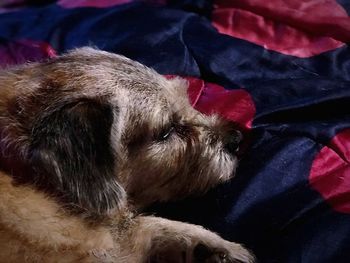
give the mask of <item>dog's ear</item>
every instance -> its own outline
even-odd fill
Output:
[[[51,112],[46,113],[37,120],[32,130],[31,161],[35,171],[36,180],[40,185],[57,194],[70,204],[87,212],[91,212],[98,215],[105,214],[114,209],[122,206],[126,198],[124,189],[118,184],[115,172],[116,166],[116,157],[111,141],[111,131],[117,110],[110,105],[97,100],[89,99],[80,99],[54,108]]]

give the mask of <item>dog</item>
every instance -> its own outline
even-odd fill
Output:
[[[237,165],[236,151],[242,137],[232,124],[215,116],[204,116],[191,107],[186,94],[187,82],[179,78],[168,79],[139,63],[122,56],[87,47],[74,50],[47,61],[22,65],[0,71],[0,154],[0,262],[123,262],[127,263],[164,262],[254,262],[254,256],[241,245],[223,240],[216,234],[199,226],[141,214],[143,209],[153,203],[184,198],[189,195],[203,193],[212,187],[231,178]]]

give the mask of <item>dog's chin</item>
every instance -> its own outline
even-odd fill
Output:
[[[218,165],[218,170],[215,172],[216,176],[214,176],[218,179],[218,183],[223,183],[230,180],[231,179],[236,175],[236,171],[239,163],[236,155],[226,154],[222,155],[224,156],[217,165]]]
[[[233,178],[234,177],[235,177],[239,163],[237,156],[233,156],[232,159],[233,159],[232,164],[232,169],[230,173],[229,174],[229,175],[226,180],[227,181]]]

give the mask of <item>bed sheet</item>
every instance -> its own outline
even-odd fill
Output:
[[[285,0],[187,1],[159,0],[137,1],[125,0],[29,1],[14,0],[0,2],[0,63],[2,67],[56,56],[70,49],[88,45],[127,56],[155,69],[162,74],[183,76],[190,82],[189,95],[193,107],[207,114],[216,113],[237,123],[244,133],[245,137],[240,163],[236,176],[233,180],[214,189],[203,197],[191,198],[176,203],[158,204],[148,210],[153,213],[174,219],[200,224],[218,233],[227,239],[243,243],[255,252],[260,262],[321,263],[350,262],[350,51],[347,44],[350,39],[350,1],[346,0]]]

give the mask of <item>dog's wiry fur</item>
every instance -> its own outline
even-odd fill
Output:
[[[151,203],[182,198],[190,194],[203,193],[213,186],[230,178],[236,166],[235,150],[240,139],[239,133],[229,124],[214,116],[204,116],[193,109],[187,99],[185,81],[178,79],[168,80],[147,67],[121,56],[88,48],[82,48],[46,62],[29,64],[6,70],[0,71],[0,169],[0,262],[213,262],[253,262],[253,257],[242,246],[224,240],[215,234],[198,226],[135,213]]]

